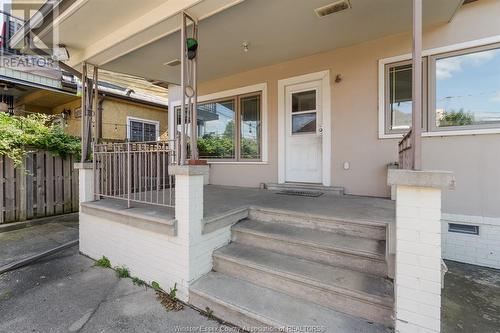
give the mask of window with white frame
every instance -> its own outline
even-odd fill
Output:
[[[128,137],[129,141],[137,142],[156,141],[159,136],[159,123],[156,121],[134,118],[127,118]]]
[[[500,128],[500,44],[491,45],[424,57],[423,62],[423,131],[434,132],[457,130],[467,130],[491,128]],[[385,65],[384,112],[385,134],[405,133],[411,125],[412,93],[412,77],[411,61],[404,61]]]
[[[202,102],[198,104],[197,113],[198,152],[200,158],[205,159],[227,161],[261,161],[262,157],[262,134],[261,132],[262,122],[261,92],[227,97],[222,99]],[[178,130],[180,132],[180,106],[175,107]],[[187,118],[186,120],[189,135],[191,127]]]
[[[406,133],[411,126],[412,120],[412,65],[411,61],[401,61],[403,62],[392,63],[385,66],[385,134]],[[427,62],[425,58],[422,64],[422,86],[423,90],[422,127],[424,131],[426,128],[426,108],[427,70]]]

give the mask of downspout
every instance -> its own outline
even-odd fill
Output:
[[[96,117],[96,134],[95,132],[96,138],[96,143],[100,143],[102,139],[102,119],[103,107],[103,103],[105,99],[105,95],[102,95],[98,100],[97,112]]]

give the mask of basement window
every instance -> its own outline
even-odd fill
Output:
[[[474,235],[479,235],[479,226],[462,224],[453,223],[449,223],[448,226],[448,231],[454,233],[458,233]]]

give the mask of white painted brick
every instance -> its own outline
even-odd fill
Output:
[[[440,300],[440,296],[438,294],[423,292],[419,290],[404,287],[396,286],[396,294],[400,297],[411,299],[422,303],[423,304],[432,305],[439,304]]]
[[[411,264],[398,264],[398,269],[399,273],[407,275],[416,277],[417,278],[435,282],[441,282],[441,274],[440,270],[424,268],[420,266],[416,266]]]
[[[442,237],[443,227],[441,223],[441,191],[437,189],[420,188],[408,186],[397,186],[396,215],[396,258],[395,277],[396,331],[401,333],[418,332],[439,332],[440,328],[441,284],[441,269]]]
[[[396,248],[397,252],[401,251],[402,252],[411,253],[424,256],[433,257],[437,257],[441,258],[441,244],[435,245],[426,244],[421,242],[413,242],[401,240],[396,241]]]
[[[402,310],[397,311],[397,315],[398,321],[405,321],[414,325],[430,330],[430,332],[440,332],[440,319],[433,319],[410,311]],[[402,333],[407,333],[404,331],[398,330]],[[399,328],[397,326],[397,331]],[[398,323],[395,324],[398,325]]]
[[[398,295],[397,307],[397,311],[405,310],[411,312],[417,313],[427,317],[435,319],[440,320],[440,313],[441,309],[440,306],[431,305],[425,304],[413,299],[402,297]]]
[[[436,331],[409,323],[401,321],[396,322],[396,333],[435,333]]]
[[[448,232],[448,223],[453,223],[453,221],[447,220],[442,221],[442,228],[443,232],[442,239],[442,252],[445,259],[454,260],[472,264],[485,266],[500,269],[500,225],[494,221],[495,223],[488,222],[491,220],[483,219],[478,217],[456,216],[456,223],[460,223],[478,225],[480,229],[480,235],[473,235],[454,233]]]

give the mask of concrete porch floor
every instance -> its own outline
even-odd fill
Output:
[[[354,220],[387,223],[393,222],[395,218],[395,203],[389,199],[348,195],[339,195],[326,192],[318,197],[310,197],[278,194],[276,191],[252,188],[211,185],[205,185],[204,190],[204,219],[212,219],[231,211],[252,207],[268,208],[278,210],[290,211],[317,216],[333,217],[345,220]],[[141,215],[164,220],[173,220],[175,215],[175,208],[133,202],[131,208],[127,210],[127,202],[123,200],[106,198],[94,203],[101,206],[122,211],[126,209],[130,214]]]
[[[277,191],[250,188],[207,185],[204,192],[204,216],[206,219],[215,217],[231,210],[253,206],[257,207],[291,211],[318,216],[333,217],[349,220],[362,220],[387,223],[393,222],[395,218],[395,206],[394,202],[388,199],[347,195],[343,196],[326,192],[322,195],[318,197],[312,197],[278,194]]]

